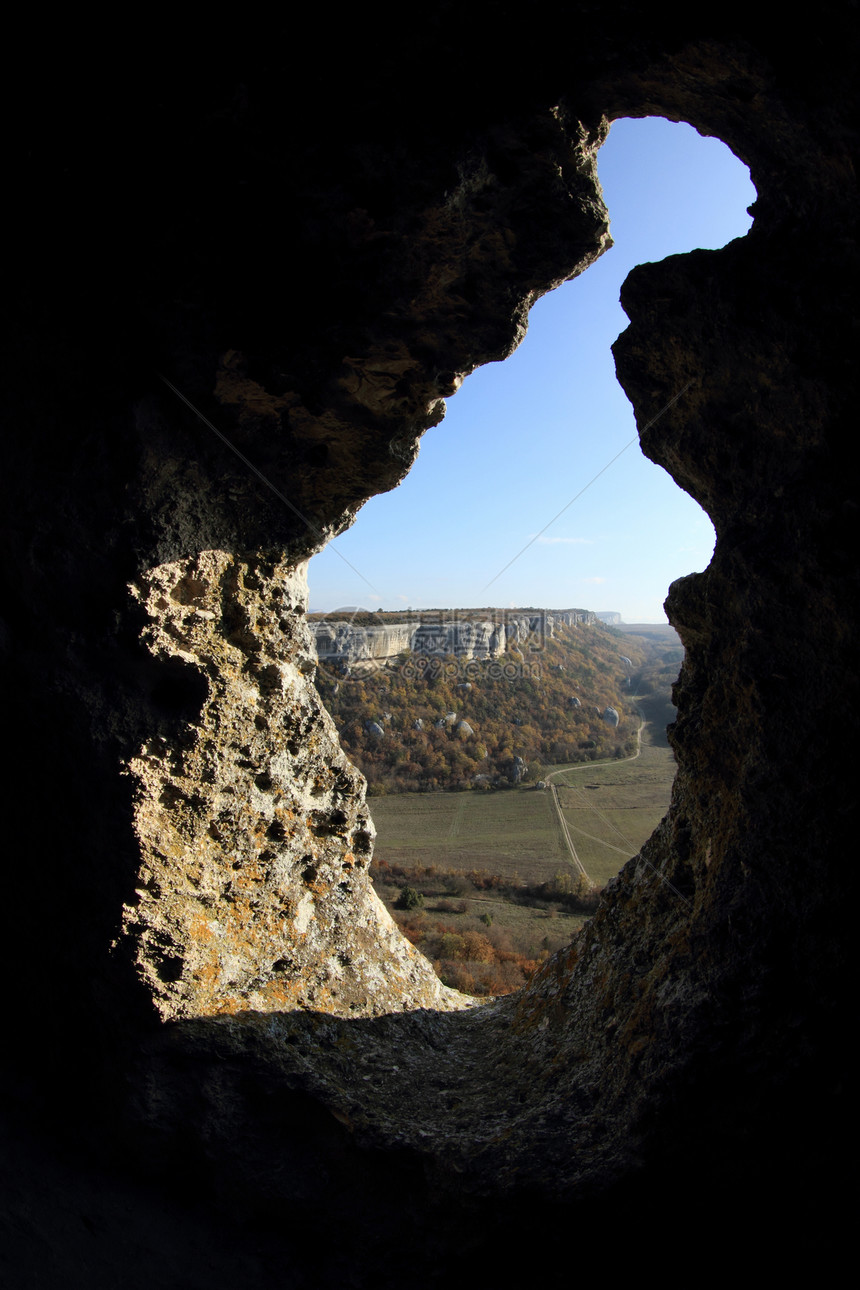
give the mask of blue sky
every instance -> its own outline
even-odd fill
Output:
[[[637,435],[632,410],[616,380],[610,346],[628,322],[618,302],[621,283],[634,265],[698,247],[716,248],[747,232],[752,220],[745,210],[756,198],[746,167],[720,141],[700,136],[691,126],[652,118],[616,120],[597,161],[615,245],[583,275],[539,300],[530,313],[528,336],[509,359],[476,370],[448,403],[447,417],[424,435],[416,466],[396,490],[369,500],[348,532],[311,560],[308,573],[312,612],[351,606],[379,609],[515,606],[617,610],[627,622],[664,622],[662,603],[671,580],[706,566],[713,550],[714,530],[703,511],[633,444],[595,480],[595,476]],[[544,527],[588,484],[587,490],[543,533]]]

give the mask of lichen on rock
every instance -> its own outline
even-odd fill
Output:
[[[300,1008],[355,1017],[419,1007],[458,1008],[473,1002],[441,984],[428,961],[405,939],[375,893],[368,873],[375,831],[365,803],[363,778],[339,748],[333,724],[312,683],[316,655],[304,619],[307,592],[304,574],[273,554],[208,551],[149,570],[131,589],[148,612],[147,645],[156,657],[178,659],[204,676],[207,691],[199,716],[173,745],[158,736],[142,747],[129,766],[136,782],[135,826],[142,852],[136,903],[126,908],[125,933],[137,941],[136,962],[163,1019],[255,1011],[287,1011]]]

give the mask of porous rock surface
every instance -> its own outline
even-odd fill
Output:
[[[132,590],[151,618],[144,634],[154,656],[180,659],[204,674],[208,691],[192,736],[177,748],[156,737],[129,763],[136,783],[135,827],[143,855],[136,901],[126,910],[125,933],[137,943],[136,962],[163,1019],[253,1010],[267,1012],[302,1008],[348,1016],[412,1009],[468,1006],[468,1000],[442,985],[429,963],[401,934],[374,891],[368,875],[374,831],[364,800],[364,782],[339,748],[335,729],[311,681],[316,661],[304,618],[307,596],[304,574],[276,561],[212,551],[151,569]]]
[[[9,776],[6,962],[8,1028],[18,1036],[8,1074],[11,1281],[73,1286],[403,1284],[403,1278],[445,1281],[447,1266],[504,1266],[509,1232],[540,1233],[548,1269],[573,1232],[654,1242],[708,1227],[730,1260],[740,1233],[770,1260],[788,1222],[793,1255],[838,1212],[829,1176],[843,1112],[846,871],[854,790],[846,714],[857,713],[855,499],[848,485],[856,434],[854,78],[846,7],[819,5],[815,39],[728,4],[717,19],[580,5],[501,22],[496,7],[440,5],[425,15],[417,46],[400,24],[384,58],[366,14],[318,34],[329,80],[309,98],[283,65],[290,33],[247,22],[206,34],[195,26],[95,69],[43,46],[15,105],[25,128],[9,389],[3,646],[14,757]],[[634,405],[645,451],[708,509],[719,537],[710,568],[672,585],[668,612],[686,647],[672,738],[679,768],[670,812],[573,944],[549,960],[519,995],[476,1008],[442,990],[385,917],[365,877],[372,832],[358,774],[346,764],[312,689],[300,570],[311,553],[350,522],[367,496],[396,485],[464,374],[511,351],[538,296],[589,266],[610,244],[593,158],[612,117],[653,113],[684,120],[724,139],[749,165],[759,196],[747,238],[635,270],[622,293],[631,324],[614,348],[620,378]],[[418,71],[445,65],[447,94],[430,96]],[[480,58],[489,24],[501,34],[498,57]],[[816,677],[816,706],[793,700]]]

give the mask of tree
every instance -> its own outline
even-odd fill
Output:
[[[414,910],[423,906],[424,898],[422,894],[414,888],[407,885],[402,890],[395,904],[396,908],[404,910]]]

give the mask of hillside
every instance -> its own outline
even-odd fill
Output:
[[[482,610],[403,615],[368,615],[370,622],[336,621],[320,616],[311,620],[322,646],[316,685],[337,726],[348,755],[365,774],[371,794],[444,789],[494,789],[540,778],[541,766],[626,756],[632,751],[639,718],[628,697],[630,676],[645,664],[646,646],[599,623],[584,611]],[[424,648],[403,647],[407,637]]]

